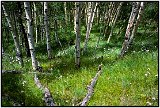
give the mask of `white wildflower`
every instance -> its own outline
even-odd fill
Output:
[[[147,71],[147,74],[150,75],[150,73],[151,72]]]
[[[150,70],[150,68],[147,68],[147,70]]]
[[[23,86],[25,85],[27,81],[24,81],[22,82]]]
[[[150,102],[146,102],[146,104],[150,106],[151,105],[153,104]]]
[[[157,99],[154,97],[152,97],[152,100],[155,101]]]
[[[158,77],[158,74],[156,74],[155,77]]]
[[[61,80],[62,76],[61,74],[59,78],[60,78]]]
[[[147,77],[148,75],[146,72],[145,76]]]

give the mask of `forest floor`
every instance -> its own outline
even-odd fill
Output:
[[[97,82],[94,88],[94,93],[90,100],[87,104],[89,106],[158,106],[158,48],[157,43],[158,41],[156,35],[149,37],[152,33],[147,34],[144,36],[144,32],[139,30],[137,34],[142,38],[136,38],[133,44],[128,52],[123,59],[117,59],[123,41],[115,43],[112,43],[112,37],[111,39],[111,43],[107,44],[105,40],[101,40],[96,51],[95,48],[99,33],[91,33],[90,39],[88,45],[88,52],[84,55],[81,56],[81,65],[80,69],[76,69],[74,63],[75,58],[74,53],[74,45],[62,49],[60,48],[53,51],[55,57],[52,59],[47,59],[46,60],[47,56],[46,52],[41,52],[41,46],[37,47],[37,54],[37,58],[43,68],[43,72],[38,74],[39,79],[42,84],[43,85],[49,88],[50,91],[57,106],[78,106],[85,96],[87,92],[87,85],[89,85],[92,79],[95,75],[97,71],[98,65],[102,63],[102,73],[99,77]],[[22,74],[2,74],[2,106],[13,106],[13,103],[18,103],[22,104],[26,106],[43,106],[45,105],[42,99],[42,93],[35,84],[34,79],[34,74],[31,65],[31,59],[24,57],[24,61],[25,65],[23,68],[20,67],[15,58],[15,54],[11,51],[10,57],[6,55],[2,60],[2,70],[17,70],[22,72]],[[82,41],[81,48],[84,44]],[[151,40],[155,40],[156,37],[156,42]]]

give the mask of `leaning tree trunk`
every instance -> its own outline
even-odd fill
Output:
[[[96,9],[96,8],[98,4],[97,1],[95,4],[93,1],[93,6],[91,15],[90,16],[89,23],[87,25],[86,37],[84,45],[83,52],[85,52],[87,48],[87,43],[89,39],[90,32],[91,30],[94,17]]]
[[[139,12],[137,17],[136,24],[135,24],[133,29],[132,34],[129,40],[127,48],[129,46],[132,41],[133,38],[137,30],[139,23],[141,20],[142,15],[144,7],[144,2],[141,2]]]
[[[17,2],[19,10],[18,17],[19,25],[21,34],[23,35],[25,45],[25,49],[27,57],[31,57],[31,54],[30,53],[28,41],[26,31],[25,33],[25,28],[22,22],[22,17],[21,19],[22,14],[22,10],[20,2]]]
[[[129,43],[129,39],[131,34],[131,32],[133,29],[133,27],[136,22],[135,20],[138,13],[139,5],[141,3],[137,2],[133,2],[132,12],[131,13],[128,24],[125,35],[125,39],[123,43],[121,51],[119,56],[122,57],[123,57],[125,52],[127,51]]]
[[[26,15],[28,30],[28,39],[30,51],[31,54],[32,64],[33,69],[36,70],[38,68],[38,64],[36,59],[36,55],[34,46],[33,31],[32,24],[32,20],[31,15],[30,6],[29,2],[24,2],[24,7]]]
[[[20,65],[23,66],[23,62],[22,55],[20,48],[20,47],[17,37],[16,33],[12,25],[12,23],[8,15],[6,10],[5,9],[3,2],[2,4],[2,8],[4,12],[4,14],[8,23],[9,27],[10,30],[13,37],[14,42],[16,50],[16,57],[19,62]]]
[[[108,44],[110,40],[110,39],[112,36],[114,27],[120,12],[120,10],[122,6],[122,3],[124,2],[121,2],[117,9],[116,17],[115,18],[112,25],[111,31],[109,37],[107,41]]]
[[[75,50],[75,63],[76,67],[78,67],[79,69],[80,65],[80,2],[76,2],[75,4],[76,8],[75,16],[76,24],[75,22],[76,26],[75,25],[76,28],[76,37]]]
[[[46,40],[47,46],[48,58],[51,58],[51,52],[50,39],[49,33],[48,22],[48,3],[46,2],[44,2],[44,22],[46,33]]]

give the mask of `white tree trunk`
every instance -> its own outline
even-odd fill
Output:
[[[51,58],[51,52],[50,39],[49,33],[48,22],[48,3],[46,2],[44,2],[44,22],[46,33],[46,40],[47,46],[48,58]]]
[[[36,38],[36,43],[38,43],[38,37],[37,24],[37,11],[36,7],[35,2],[33,2],[34,8],[34,20],[35,26]]]
[[[117,11],[116,16],[112,25],[112,27],[109,37],[107,41],[107,43],[109,43],[111,36],[112,36],[114,27],[118,17],[120,12],[120,10],[122,6],[123,2],[121,2],[117,9]]]
[[[76,37],[75,50],[75,63],[76,67],[78,67],[79,69],[80,65],[80,3],[78,2],[75,3],[76,8],[75,17],[76,21],[75,25],[76,23],[75,27],[76,25]]]
[[[65,22],[67,26],[68,17],[67,19],[67,2],[64,2],[64,6],[65,16]]]
[[[5,16],[9,26],[9,28],[13,37],[14,42],[16,50],[16,57],[19,62],[20,65],[23,66],[22,53],[21,52],[19,43],[17,38],[18,38],[16,34],[15,30],[12,25],[12,23],[8,15],[6,10],[5,9],[4,5],[2,3],[2,6],[4,13]]]
[[[139,23],[141,19],[144,7],[144,2],[141,2],[139,11],[136,22],[133,28],[132,34],[129,40],[128,45],[131,43],[134,36],[137,30]]]
[[[90,33],[92,26],[93,21],[96,10],[96,8],[98,4],[97,1],[95,4],[93,1],[93,8],[90,16],[89,23],[87,25],[86,37],[84,45],[83,52],[85,52],[87,48],[87,43],[89,39]]]
[[[24,7],[26,15],[28,30],[28,39],[30,51],[31,54],[32,64],[33,69],[36,70],[38,66],[37,60],[36,59],[36,55],[34,45],[33,31],[32,24],[32,20],[31,15],[30,6],[29,2],[24,2]]]
[[[125,35],[125,39],[123,43],[121,51],[119,56],[122,57],[123,57],[125,52],[127,51],[129,43],[129,39],[131,34],[131,32],[133,29],[133,27],[136,22],[135,20],[138,13],[138,11],[140,3],[138,2],[133,2],[134,4],[133,5],[131,14],[129,20]]]

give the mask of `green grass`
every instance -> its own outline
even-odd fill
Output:
[[[44,74],[39,73],[38,76],[41,82],[44,86],[48,87],[55,101],[58,106],[77,106],[82,101],[85,96],[87,92],[86,86],[90,84],[92,79],[95,75],[99,64],[103,63],[102,69],[102,73],[97,82],[94,89],[94,93],[87,105],[90,106],[147,106],[148,101],[153,106],[158,106],[158,78],[154,75],[158,75],[158,52],[157,47],[154,46],[155,41],[149,41],[150,39],[144,35],[145,39],[142,37],[136,37],[133,44],[126,55],[123,59],[116,59],[119,53],[121,48],[122,40],[117,43],[113,43],[111,38],[111,43],[107,44],[105,40],[100,40],[99,46],[95,53],[95,47],[99,34],[95,33],[90,35],[90,39],[88,43],[88,51],[85,55],[81,55],[81,65],[80,69],[76,69],[74,65],[75,56],[74,55],[74,45],[67,47],[63,48],[64,50],[56,48],[52,54],[56,57],[48,61],[46,52],[45,51],[47,46],[43,45],[41,46],[37,45],[37,49],[42,48],[41,50],[37,52],[37,58],[44,70]],[[6,55],[2,60],[2,70],[18,70],[23,73],[18,75],[7,74],[3,75],[2,80],[2,93],[7,95],[11,98],[10,100],[4,99],[2,101],[2,106],[12,106],[13,104],[12,100],[15,100],[20,103],[25,102],[25,106],[45,106],[45,105],[42,99],[43,97],[42,93],[36,86],[34,82],[34,74],[28,72],[32,72],[31,61],[29,58],[24,58],[25,67],[21,68],[15,60],[15,55],[13,51],[8,51],[14,58],[10,61]],[[149,51],[141,50],[142,46],[146,47],[149,42],[153,47],[149,47]],[[138,38],[140,38],[141,42],[144,42],[143,46],[139,42]],[[85,37],[85,31],[81,36]],[[82,48],[84,44],[82,40],[81,46]],[[151,39],[154,40],[155,40],[156,36]],[[94,58],[94,54],[96,54],[96,58]],[[113,41],[115,37],[113,34]]]

